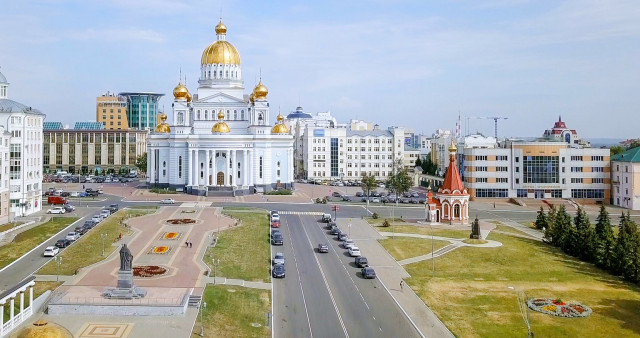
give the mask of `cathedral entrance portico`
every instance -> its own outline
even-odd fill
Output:
[[[221,186],[225,185],[224,184],[224,176],[225,176],[223,172],[218,172],[217,175],[216,185]]]

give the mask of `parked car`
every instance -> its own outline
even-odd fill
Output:
[[[71,212],[75,210],[77,208],[74,206],[69,204],[65,204],[64,206],[63,204],[63,208],[64,208],[66,212]]]
[[[274,236],[276,234],[280,234],[280,236],[282,236],[280,230],[278,229],[273,229],[272,231],[271,229],[270,238]]]
[[[270,218],[271,222],[280,222],[280,217],[278,213],[273,213],[275,214],[271,214]]]
[[[337,192],[333,192],[332,195],[334,197],[342,197],[341,193],[336,191]]]
[[[47,213],[50,214],[64,214],[66,211],[64,207],[55,207],[53,208],[48,210]]]
[[[328,223],[327,224],[327,229],[332,229],[332,227],[336,226],[337,228],[337,224],[334,222],[330,222]]]
[[[353,257],[357,257],[361,255],[359,247],[353,246],[348,249],[348,251],[349,255]]]
[[[350,239],[346,238],[348,239],[343,240],[342,244],[344,249],[349,249],[353,247],[355,247],[355,242],[351,239]]]
[[[56,243],[55,246],[59,248],[65,248],[72,243],[68,240],[65,238],[61,238],[63,239],[59,239]]]
[[[69,232],[65,238],[66,239],[72,242],[77,240],[79,237],[79,235],[75,232]]]
[[[380,203],[381,201],[379,197],[370,197],[369,199],[370,203]]]
[[[337,235],[342,232],[340,230],[337,226],[332,226],[331,231],[330,229],[330,234],[333,235]]]
[[[351,197],[353,196],[343,195],[342,198],[343,201],[352,201],[353,198]]]
[[[284,265],[274,265],[272,269],[272,277],[275,278],[285,278],[285,269]]]
[[[48,204],[61,205],[65,204],[67,203],[67,199],[63,197],[59,196],[53,196],[49,195],[47,199]]]
[[[338,236],[338,240],[342,241],[346,241],[344,240],[348,239],[348,235],[344,233],[342,233]]]
[[[271,238],[271,244],[274,245],[283,245],[284,241],[283,242],[283,237],[281,233],[276,233],[278,234],[274,234]]]
[[[366,279],[374,279],[376,278],[376,274],[373,268],[366,266],[368,267],[363,267],[361,270],[362,277]]]
[[[357,192],[356,192],[355,196],[358,197],[364,197],[364,193],[360,191],[359,191]]]
[[[99,188],[97,191],[98,194],[103,194],[103,190]]]
[[[332,219],[330,214],[326,213],[325,212],[322,216],[321,221],[325,223],[327,223],[331,222]]]
[[[285,258],[283,253],[279,252],[277,252],[272,260],[272,265],[280,265],[278,264],[284,265],[285,263]]]
[[[53,257],[58,254],[59,250],[59,248],[55,246],[49,246],[45,248],[43,255],[46,257]]]
[[[355,265],[360,268],[367,267],[368,265],[368,261],[366,257],[361,256],[355,258]]]
[[[70,196],[70,192],[63,192],[59,195],[62,197],[68,197]]]
[[[318,252],[321,253],[328,253],[329,251],[329,246],[327,244],[321,243],[318,246]]]
[[[278,221],[272,221],[271,223],[271,227],[274,228],[279,228],[280,226],[280,222]]]
[[[162,204],[175,204],[175,200],[171,198],[166,198],[168,199],[164,199],[159,202]]]

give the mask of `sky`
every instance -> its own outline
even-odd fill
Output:
[[[585,138],[638,138],[640,95],[640,6],[636,0],[531,1],[525,0],[471,0],[429,1],[420,0],[326,1],[107,0],[3,1],[0,5],[0,70],[10,82],[9,98],[44,111],[48,121],[74,122],[95,120],[95,98],[105,92],[149,91],[167,94],[161,101],[167,112],[171,109],[172,93],[181,71],[191,92],[196,92],[202,51],[216,38],[214,28],[221,14],[228,29],[227,38],[240,52],[246,92],[250,92],[260,76],[269,89],[269,106],[285,115],[300,105],[308,112],[330,111],[341,122],[359,119],[387,126],[402,126],[430,135],[437,129],[454,129],[460,114],[464,131],[493,135],[493,120],[476,117],[508,117],[499,121],[499,137],[535,137],[552,127],[558,116]]]

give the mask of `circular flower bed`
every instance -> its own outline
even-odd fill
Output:
[[[134,276],[139,277],[152,277],[162,275],[166,273],[167,271],[168,270],[164,268],[159,266],[134,266],[133,269]]]
[[[180,238],[181,237],[181,233],[177,232],[165,232],[162,237],[162,239],[171,240],[176,240]]]
[[[155,254],[165,254],[171,251],[171,247],[167,246],[157,246],[153,248],[150,253]]]
[[[537,298],[528,300],[527,304],[530,309],[547,314],[563,317],[571,318],[574,317],[587,317],[593,312],[589,307],[576,302],[565,302],[559,299]]]
[[[187,224],[192,224],[196,222],[194,219],[190,219],[186,218],[188,219],[170,219],[165,222],[176,225]]]

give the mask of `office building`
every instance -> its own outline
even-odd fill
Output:
[[[96,121],[103,124],[105,129],[110,129],[125,130],[129,128],[127,117],[127,101],[124,97],[118,96],[110,92],[108,92],[96,98]]]
[[[128,124],[128,128],[142,130],[153,130],[157,124],[157,115],[159,115],[159,100],[164,94],[145,92],[122,92],[117,95],[126,101],[126,117]]]
[[[611,160],[612,198],[612,203],[617,206],[628,209],[635,210],[640,210],[640,147],[636,147],[628,150],[623,153],[612,156]]]

